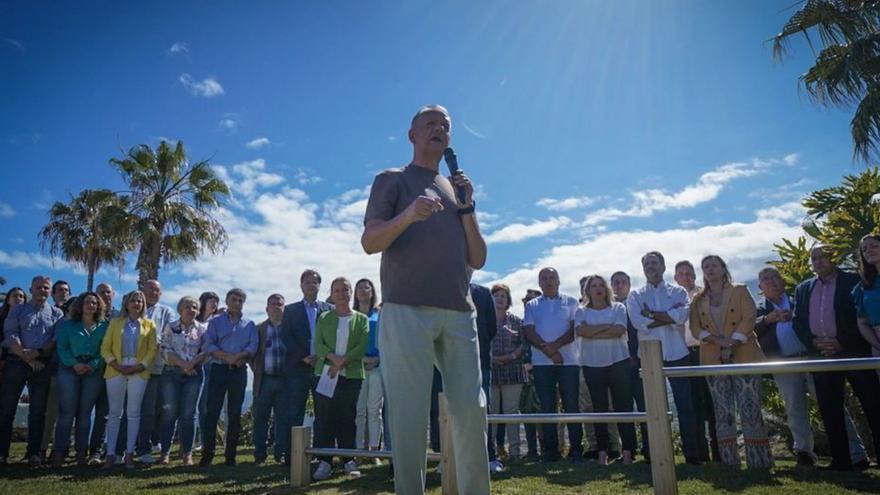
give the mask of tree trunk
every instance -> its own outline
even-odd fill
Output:
[[[97,270],[97,257],[95,253],[91,253],[88,260],[87,265],[88,274],[87,281],[87,291],[89,292],[93,291],[94,277]]]
[[[159,264],[161,253],[161,237],[157,237],[153,235],[143,237],[140,248],[137,263],[137,267],[139,275],[139,287],[142,287],[145,282],[149,280],[158,280]]]

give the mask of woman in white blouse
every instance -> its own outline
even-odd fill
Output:
[[[582,370],[592,399],[594,412],[609,412],[608,396],[610,391],[615,412],[632,412],[629,371],[629,356],[627,332],[627,315],[625,305],[611,300],[611,288],[605,279],[598,275],[590,275],[583,285],[583,304],[577,311],[575,317],[575,332],[580,339]],[[622,440],[622,464],[631,464],[636,443],[633,423],[619,423],[617,427]],[[598,461],[599,465],[607,465],[609,440],[607,424],[595,424],[595,432],[599,450]]]

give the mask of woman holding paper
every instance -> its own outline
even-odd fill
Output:
[[[356,427],[355,423],[357,402],[365,374],[363,360],[368,343],[369,325],[367,316],[351,309],[352,286],[346,278],[340,277],[331,282],[331,298],[335,308],[320,315],[315,326],[315,351],[317,358],[314,372],[320,377],[314,395],[315,402],[314,445],[319,448],[355,448]],[[321,459],[313,478],[319,480],[327,479],[332,473],[332,458],[326,457]],[[360,476],[356,463],[351,457],[344,460],[344,470],[347,475]]]

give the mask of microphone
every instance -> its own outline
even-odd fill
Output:
[[[457,156],[451,147],[447,147],[444,151],[444,159],[448,167],[451,176],[453,177],[461,172],[457,162]],[[466,199],[464,186],[456,186],[457,197],[460,204],[464,204]]]

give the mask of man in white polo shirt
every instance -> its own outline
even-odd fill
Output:
[[[543,413],[556,413],[557,389],[562,400],[563,408],[566,413],[579,413],[579,347],[574,337],[573,321],[578,305],[578,299],[559,293],[559,276],[557,270],[548,267],[539,271],[539,282],[543,295],[528,302],[525,307],[524,334],[533,347],[532,360],[535,385]],[[559,447],[555,424],[543,424],[544,435],[543,454],[545,462],[554,462],[560,459]],[[573,462],[583,462],[582,447],[582,424],[568,424],[570,446],[569,459]]]

